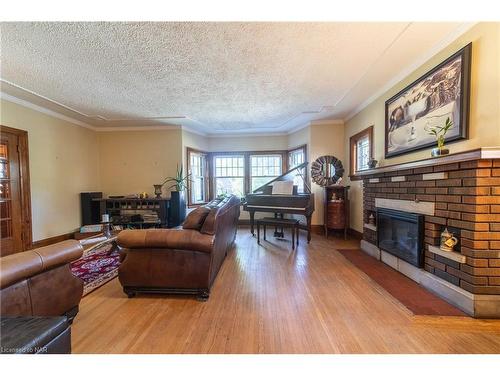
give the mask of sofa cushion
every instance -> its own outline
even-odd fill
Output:
[[[29,278],[46,270],[62,265],[66,264],[81,257],[83,252],[83,248],[79,242],[75,240],[67,240],[55,244],[5,256],[0,258],[0,288],[4,288],[21,280]]]
[[[210,212],[207,216],[203,225],[200,231],[202,233],[211,235],[215,234],[216,224],[216,220],[220,210],[223,210],[225,205],[227,210],[227,204],[230,200],[232,196],[230,196],[218,201],[217,205],[214,205],[212,201],[211,204]]]
[[[0,286],[2,289],[19,281],[30,277],[42,271],[43,269],[43,263],[39,255],[33,251],[25,251],[23,252],[17,253],[6,256],[0,258]]]
[[[204,234],[213,235],[215,234],[215,224],[217,213],[219,209],[219,207],[213,207],[215,208],[211,208],[200,230],[200,233]]]
[[[186,219],[183,224],[183,229],[189,229],[200,230],[207,216],[210,212],[210,208],[203,206],[201,206],[190,212],[186,218]]]
[[[43,270],[45,270],[61,265],[69,263],[80,258],[83,254],[83,246],[79,241],[75,240],[67,240],[61,242],[43,247],[37,248],[33,250],[40,258],[43,264]]]
[[[117,245],[130,249],[139,248],[165,248],[197,251],[210,253],[212,251],[214,242],[214,236],[205,235],[196,230],[186,229],[151,229],[147,230],[125,230],[119,233],[117,240]]]

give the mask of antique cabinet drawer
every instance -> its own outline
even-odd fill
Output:
[[[324,217],[325,235],[328,236],[328,229],[337,230],[344,230],[344,236],[346,236],[349,218],[348,212],[349,206],[349,201],[347,195],[348,187],[340,186],[327,186],[325,190]]]

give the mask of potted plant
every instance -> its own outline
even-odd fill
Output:
[[[448,116],[445,122],[444,126],[434,126],[430,127],[426,126],[425,129],[427,133],[436,137],[437,146],[431,150],[431,156],[436,157],[449,154],[449,149],[444,148],[446,134],[453,125],[453,123]]]
[[[190,180],[190,174],[184,175],[183,168],[182,164],[181,166],[177,165],[175,177],[167,177],[164,181],[162,185],[164,185],[167,183],[173,183],[167,188],[171,189],[175,189],[171,193],[169,213],[168,222],[168,227],[174,227],[182,224],[185,219],[186,215],[186,208],[185,191]]]

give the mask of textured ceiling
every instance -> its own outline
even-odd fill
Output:
[[[287,131],[312,120],[337,118],[342,119],[403,69],[428,51],[460,26],[456,23],[152,23],[65,23],[52,22],[48,23],[1,23],[1,67],[2,91],[58,111],[97,127],[143,126],[163,124],[184,125],[189,128],[211,134],[234,132],[278,132]]]

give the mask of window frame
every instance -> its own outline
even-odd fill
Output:
[[[290,170],[291,166],[289,160],[290,154],[296,151],[301,150],[303,150],[302,151],[304,155],[304,159],[303,163],[308,162],[307,148],[307,144],[303,144],[301,145],[296,147],[288,150],[287,153],[287,161],[286,170]],[[310,190],[309,173],[309,168],[305,168],[305,172],[303,176],[304,180],[304,185],[308,184]],[[304,193],[305,191],[305,186],[304,187]]]
[[[248,174],[248,181],[249,185],[247,194],[253,192],[252,185],[252,178],[272,177],[269,179],[271,180],[283,174],[286,169],[287,171],[287,165],[283,158],[288,157],[288,153],[284,154],[283,152],[266,152],[262,153],[252,153],[248,155],[248,163],[249,167]],[[252,166],[251,161],[252,157],[271,157],[280,156],[280,173],[276,176],[252,176]]]
[[[247,157],[244,152],[239,152],[212,152],[210,157],[211,173],[210,177],[211,177],[212,196],[211,199],[215,199],[217,188],[217,178],[215,171],[215,163],[217,157],[243,157],[243,176],[235,176],[219,177],[222,178],[243,178],[243,194],[247,194],[247,185],[248,183],[247,178],[248,164]]]
[[[289,156],[292,153],[299,150],[302,150],[304,155],[304,162],[308,162],[307,153],[307,144],[303,144],[303,145],[298,146],[291,149],[287,150],[287,162],[286,167],[287,165],[287,170],[290,169]]]
[[[191,181],[188,182],[188,207],[196,207],[207,203],[211,200],[215,198],[216,190],[215,161],[217,156],[244,156],[244,195],[254,192],[251,189],[251,156],[268,155],[281,155],[281,174],[290,169],[289,158],[290,153],[302,149],[304,156],[304,162],[308,162],[307,145],[304,144],[288,150],[275,150],[253,151],[223,151],[209,152],[197,149],[186,147],[186,160],[187,170],[190,170],[190,160],[192,152],[197,153],[204,154],[206,159],[205,178],[205,187],[206,201],[202,203],[191,203]],[[307,184],[309,172],[306,167],[304,178]]]
[[[210,166],[209,153],[207,152],[188,147],[186,147],[186,163],[188,174],[191,173],[191,154],[194,153],[203,155],[205,157],[204,176],[204,202],[192,203],[192,183],[191,179],[188,179],[187,186],[187,197],[188,207],[193,207],[200,206],[209,202],[211,197],[210,184]]]
[[[357,133],[350,137],[350,173],[349,177],[353,180],[359,179],[359,176],[356,175],[357,169],[357,155],[356,150],[358,141],[368,136],[369,148],[369,152],[370,158],[374,158],[373,131],[374,126],[373,125]]]

